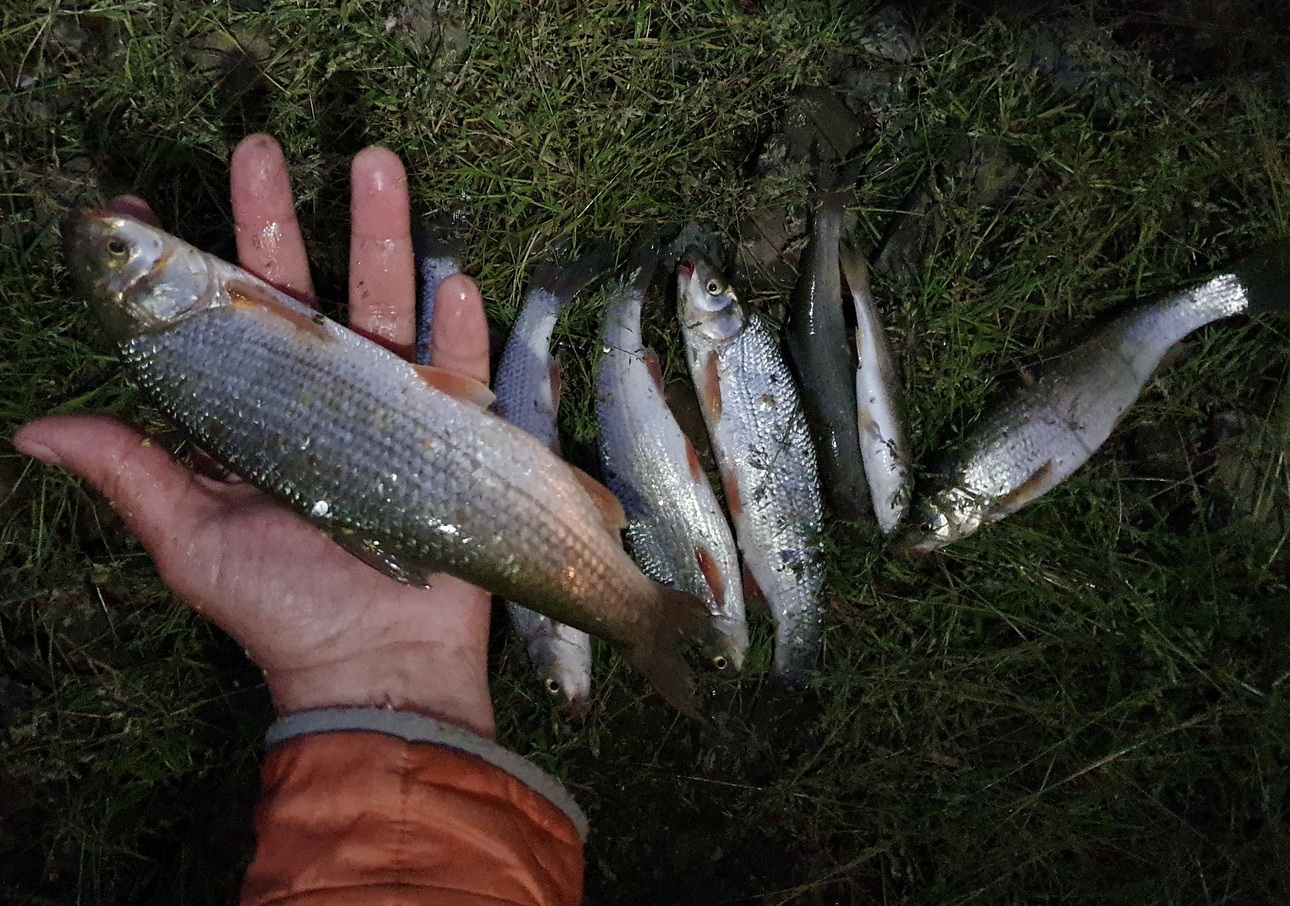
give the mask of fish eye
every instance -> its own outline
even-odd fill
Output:
[[[554,696],[560,694],[561,690],[561,686],[559,682],[553,678],[548,677],[544,681],[544,685],[548,693]]]
[[[725,671],[729,665],[728,659],[723,655],[717,655],[712,658],[712,663],[715,669],[719,671]]]
[[[719,283],[715,280],[709,280],[706,286],[707,293],[711,295],[716,295],[720,293],[721,287]]]
[[[116,236],[112,236],[107,239],[104,245],[105,251],[109,257],[115,261],[125,258],[129,252],[129,246],[126,241]]]

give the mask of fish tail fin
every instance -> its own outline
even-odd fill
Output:
[[[574,261],[561,264],[542,264],[535,268],[530,279],[530,292],[541,290],[551,294],[561,306],[565,305],[594,280],[613,266],[613,256],[605,245],[597,244]]]
[[[461,252],[461,233],[464,227],[461,216],[445,211],[441,211],[432,217],[427,215],[415,217],[411,233],[415,261],[419,264],[425,259],[459,259]]]
[[[850,243],[844,242],[839,245],[839,260],[844,280],[853,297],[869,302],[872,296],[870,286],[869,267],[864,255]]]
[[[658,231],[653,231],[639,242],[634,248],[622,273],[622,284],[629,292],[642,297],[652,281],[656,269],[662,256],[661,237]]]
[[[701,719],[695,695],[695,680],[692,670],[683,658],[679,650],[686,641],[701,638],[709,617],[706,607],[692,595],[655,583],[656,605],[647,638],[632,648],[628,660],[646,676],[669,704],[688,715]]]
[[[1283,315],[1290,314],[1290,241],[1282,241],[1262,248],[1232,266],[1231,270],[1244,286],[1249,301],[1248,306],[1251,314],[1272,313]]]

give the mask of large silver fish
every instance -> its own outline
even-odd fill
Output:
[[[911,489],[910,456],[904,433],[899,379],[894,370],[883,326],[877,315],[870,288],[868,266],[857,250],[844,243],[840,246],[839,257],[843,275],[853,302],[857,321],[856,334],[857,365],[855,379],[859,448],[877,521],[883,533],[890,536],[904,519],[910,505]]]
[[[980,421],[961,445],[964,453],[917,509],[917,525],[903,542],[910,553],[928,552],[973,534],[980,528],[1016,512],[1071,476],[1106,440],[1116,425],[1136,400],[1169,348],[1200,326],[1249,310],[1272,310],[1290,304],[1290,245],[1282,244],[1189,289],[1129,311],[1097,330],[1089,339],[1045,365],[1043,376],[1020,390],[1015,397]]]
[[[611,264],[606,255],[594,252],[563,268],[544,267],[535,272],[522,309],[504,348],[494,379],[495,402],[492,409],[503,418],[531,434],[558,455],[560,450],[556,419],[560,393],[560,367],[551,353],[551,344],[559,313],[587,284]],[[576,717],[585,714],[589,706],[591,683],[591,643],[588,634],[509,600],[507,604],[512,626],[525,643],[527,652],[545,687],[561,709]]]
[[[856,388],[854,377],[855,355],[850,346],[845,318],[839,255],[844,213],[839,195],[824,198],[814,213],[812,240],[804,256],[801,271],[794,293],[785,332],[785,343],[800,383],[802,399],[816,447],[822,488],[831,511],[843,519],[857,520],[869,518],[869,492],[858,446]]]
[[[729,525],[696,454],[665,400],[658,356],[644,345],[641,327],[641,304],[657,263],[657,249],[646,247],[629,263],[627,275],[614,291],[606,308],[602,335],[603,349],[595,379],[601,457],[606,483],[622,504],[628,518],[626,534],[634,559],[650,577],[695,595],[708,606],[712,620],[708,649],[717,670],[741,671],[748,641],[737,549]]]
[[[707,623],[707,611],[697,599],[651,581],[638,570],[606,527],[603,511],[622,521],[621,509],[606,489],[583,480],[539,440],[454,393],[409,363],[241,270],[143,222],[107,212],[74,215],[65,234],[69,264],[91,298],[124,363],[148,397],[211,453],[383,572],[409,584],[424,584],[429,574],[444,571],[619,645],[674,706],[693,711],[692,675],[676,648]]]
[[[716,454],[737,540],[746,567],[768,603],[777,625],[772,672],[787,683],[804,681],[815,664],[823,632],[820,488],[814,450],[794,381],[772,333],[757,315],[745,311],[721,274],[693,248],[677,266],[678,300],[689,365]]]

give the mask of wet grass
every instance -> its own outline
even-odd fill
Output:
[[[916,207],[921,250],[875,281],[908,391],[911,437],[925,467],[980,415],[994,394],[1117,307],[1175,286],[1290,230],[1289,106],[1283,44],[1202,77],[1107,39],[1141,36],[1143,20],[1094,6],[1095,27],[1055,33],[1020,13],[926,12],[914,16],[924,52],[902,62],[857,8],[808,4],[493,3],[433,4],[108,4],[9,3],[0,15],[0,302],[0,428],[51,411],[107,411],[150,422],[65,283],[54,227],[65,208],[129,189],[147,198],[176,231],[210,250],[231,254],[225,160],[245,132],[270,130],[285,146],[321,292],[335,301],[344,284],[348,156],[380,141],[404,155],[421,208],[461,210],[469,226],[465,255],[501,327],[515,316],[523,266],[551,242],[629,241],[649,224],[703,219],[729,247],[743,216],[784,206],[799,216],[808,187],[802,167],[757,172],[794,90],[819,83],[836,88],[858,118],[856,229],[876,245],[901,210]],[[1288,896],[1290,593],[1286,588],[1289,396],[1283,391],[1287,327],[1264,319],[1213,327],[1192,338],[1090,465],[1031,508],[923,563],[890,557],[873,528],[834,527],[830,535],[830,629],[820,678],[798,699],[776,698],[757,676],[769,658],[767,625],[759,617],[749,677],[708,690],[720,730],[703,731],[674,716],[604,648],[598,652],[595,711],[581,726],[557,722],[514,642],[500,636],[493,653],[500,738],[565,779],[590,812],[589,899],[637,903],[1277,902]],[[231,642],[172,602],[111,512],[74,481],[0,453],[0,889],[6,902],[230,902],[248,856],[260,734],[272,716],[257,674]],[[558,335],[566,366],[564,426],[575,450],[595,437],[588,381],[597,319],[594,293],[574,308]],[[683,370],[669,302],[651,303],[649,331],[670,372]],[[744,294],[772,312],[787,287],[754,280]]]

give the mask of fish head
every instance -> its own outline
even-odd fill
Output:
[[[714,670],[725,676],[736,676],[742,672],[748,641],[746,624],[741,621],[720,619],[714,617],[704,649]]]
[[[983,524],[985,515],[981,501],[971,494],[958,487],[950,487],[941,490],[925,500],[914,512],[914,527],[902,538],[901,547],[908,555],[916,556],[929,553],[956,541],[974,534]]]
[[[71,214],[64,227],[64,251],[69,270],[97,312],[111,338],[119,342],[144,332],[169,325],[189,312],[205,306],[212,294],[214,279],[200,252],[160,229],[123,214],[106,211],[78,211]]]
[[[569,637],[557,634],[554,638],[548,637],[546,646],[530,644],[529,654],[544,689],[558,710],[569,718],[583,718],[590,710],[591,679],[589,638],[581,637]]]
[[[677,265],[678,302],[683,324],[688,330],[696,331],[711,342],[719,344],[734,339],[744,328],[746,321],[736,295],[723,275],[696,247],[691,246]]]

